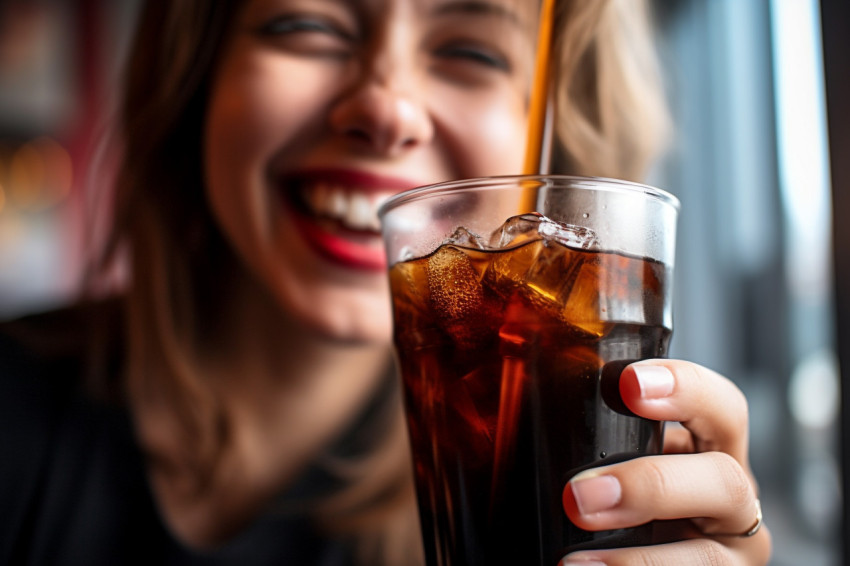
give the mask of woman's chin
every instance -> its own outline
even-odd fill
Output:
[[[390,324],[382,325],[372,323],[358,326],[349,326],[345,327],[331,326],[326,327],[320,330],[325,337],[332,341],[342,345],[355,346],[390,347],[392,343],[392,333]]]
[[[345,305],[328,300],[317,300],[304,305],[292,314],[300,321],[299,326],[305,329],[312,329],[317,336],[325,341],[352,346],[361,346],[389,347],[392,342],[392,327],[391,316],[388,306],[388,300],[380,301],[381,304],[375,305],[376,301],[347,301]]]

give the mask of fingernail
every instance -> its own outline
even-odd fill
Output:
[[[643,365],[633,365],[632,368],[637,378],[642,399],[656,399],[668,396],[673,392],[674,384],[674,377],[671,371],[667,368],[663,366]]]
[[[593,559],[570,558],[566,558],[561,562],[560,566],[606,566],[606,564],[600,561]]]
[[[579,511],[582,515],[587,516],[615,507],[620,502],[622,494],[620,483],[615,477],[607,475],[593,476],[582,479],[580,475],[569,483]]]

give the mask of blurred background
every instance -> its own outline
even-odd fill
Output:
[[[762,490],[761,501],[775,541],[774,565],[837,565],[847,563],[842,554],[842,474],[840,442],[840,376],[836,353],[835,308],[832,261],[832,208],[825,102],[821,4],[816,0],[655,0],[677,132],[675,149],[657,173],[655,183],[677,194],[683,203],[679,226],[674,333],[671,355],[701,363],[733,379],[749,398],[751,416],[751,459]]]
[[[775,540],[774,565],[830,566],[842,564],[843,485],[840,447],[841,395],[836,336],[836,297],[833,275],[831,186],[825,103],[821,4],[816,0],[654,0],[677,132],[673,151],[655,172],[651,182],[676,194],[682,201],[676,287],[675,326],[671,355],[702,363],[734,379],[751,401],[751,456],[761,484],[764,510]],[[73,295],[85,253],[82,215],[93,142],[102,133],[103,117],[116,102],[113,88],[131,33],[138,0],[0,0],[0,319],[61,305]]]
[[[82,215],[87,195],[83,188],[91,185],[88,166],[116,98],[113,87],[131,35],[137,0],[0,0],[0,317],[5,318],[38,309],[45,309],[66,301],[79,280],[84,253],[85,227]]]

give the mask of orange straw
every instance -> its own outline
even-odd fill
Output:
[[[538,40],[532,88],[530,95],[526,153],[524,167],[524,174],[543,174],[549,172],[549,158],[552,135],[552,124],[554,116],[551,59],[553,25],[556,0],[542,0],[538,31]],[[531,212],[536,210],[537,190],[533,187],[525,189],[521,204],[522,212]]]

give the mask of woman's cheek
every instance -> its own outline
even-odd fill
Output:
[[[460,110],[453,120],[458,130],[457,134],[463,148],[461,153],[465,156],[465,162],[458,165],[463,169],[463,176],[470,177],[522,173],[526,140],[526,123],[524,106],[519,102],[501,97],[496,99],[490,98],[474,99],[469,101],[469,105]]]

